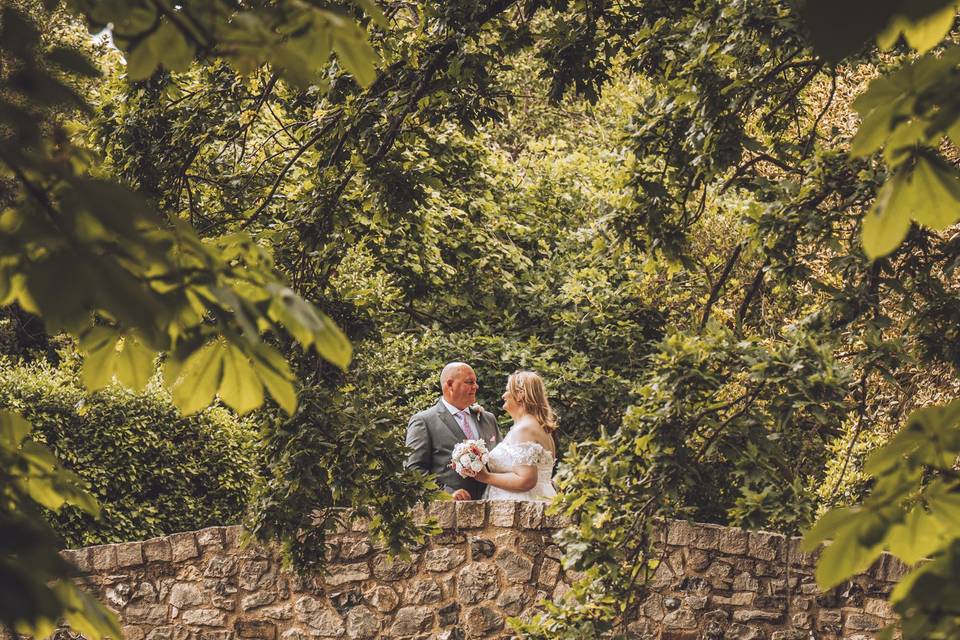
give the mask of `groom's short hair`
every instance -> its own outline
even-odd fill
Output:
[[[444,388],[448,380],[455,376],[462,368],[471,366],[466,363],[457,361],[455,362],[451,362],[445,365],[442,370],[440,376],[441,391]]]

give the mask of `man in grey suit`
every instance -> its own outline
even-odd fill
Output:
[[[455,500],[480,499],[485,488],[484,484],[473,479],[460,476],[455,470],[450,468],[452,450],[457,443],[469,439],[482,439],[490,450],[501,440],[495,417],[490,413],[475,406],[478,385],[476,375],[470,366],[459,361],[445,365],[440,377],[442,396],[434,406],[413,416],[409,421],[406,434],[406,444],[410,451],[406,464],[406,468],[416,468],[435,475],[444,490],[451,494]]]

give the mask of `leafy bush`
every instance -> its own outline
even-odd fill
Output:
[[[99,521],[75,508],[64,508],[58,513],[47,512],[52,525],[68,546],[75,546],[142,539],[167,533],[238,522],[242,514],[255,473],[258,453],[253,424],[239,420],[224,408],[211,408],[201,413],[184,417],[176,410],[167,393],[151,383],[142,393],[132,393],[115,386],[87,396],[75,370],[69,366],[56,369],[45,363],[22,365],[0,360],[0,406],[18,411],[35,425],[35,438],[48,445],[65,466],[78,474],[103,507]]]

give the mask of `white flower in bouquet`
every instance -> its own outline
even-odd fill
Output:
[[[466,477],[466,470],[477,472],[481,471],[489,458],[489,453],[483,440],[467,440],[457,444],[454,448],[452,453],[450,466],[454,469],[462,476]]]

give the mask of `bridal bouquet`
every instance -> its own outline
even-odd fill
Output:
[[[452,458],[450,467],[455,469],[461,476],[467,477],[464,472],[469,469],[474,472],[479,472],[489,459],[489,453],[483,440],[467,440],[456,444],[452,452]]]

